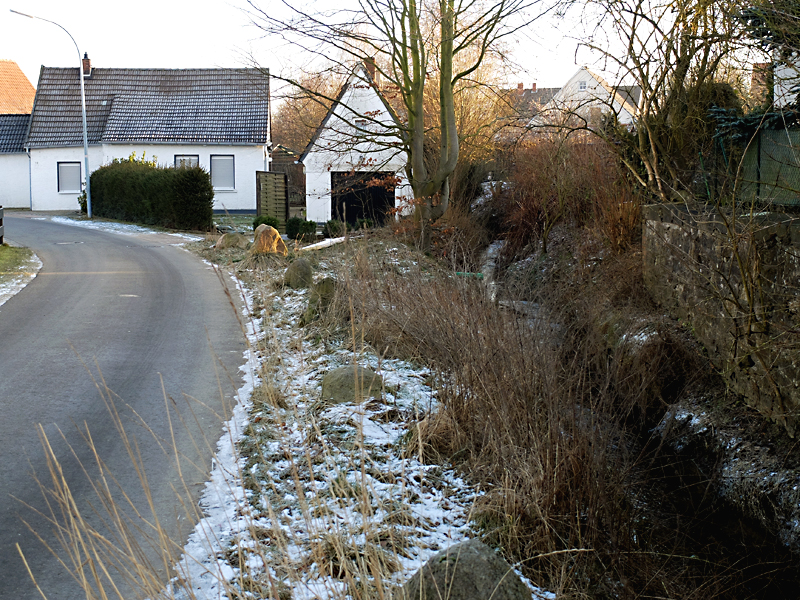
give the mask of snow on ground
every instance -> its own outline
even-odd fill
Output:
[[[56,223],[121,234],[126,235],[154,234],[159,232],[153,230],[142,226],[126,223],[96,220],[81,220],[58,216],[54,216],[49,219]],[[191,234],[176,232],[169,232],[170,235],[189,241],[197,241],[203,239],[203,237],[195,234]]]
[[[469,522],[470,509],[481,492],[445,466],[425,464],[405,452],[414,423],[436,408],[435,392],[427,385],[428,370],[405,361],[381,359],[369,351],[360,352],[355,361],[382,374],[385,388],[365,402],[329,405],[320,401],[322,377],[328,370],[354,363],[352,343],[322,343],[297,325],[309,292],[279,289],[256,298],[252,289],[245,294],[248,308],[252,315],[249,337],[259,363],[254,371],[252,360],[245,366],[248,381],[257,374],[270,402],[256,390],[257,403],[247,399],[253,389],[249,382],[240,393],[247,410],[239,414],[241,420],[229,423],[226,430],[244,432],[240,442],[250,456],[233,454],[228,437],[221,440],[215,471],[200,502],[208,516],[194,529],[177,570],[185,585],[198,600],[218,600],[233,592],[239,597],[290,597],[295,600],[349,597],[345,573],[365,572],[355,564],[380,564],[385,574],[380,580],[366,575],[358,584],[386,588],[404,583],[433,553],[473,536]],[[536,599],[556,597],[527,582]],[[190,598],[185,587],[175,598]]]
[[[18,272],[12,275],[9,280],[0,282],[0,307],[2,305],[26,286],[35,278],[42,266],[40,259],[34,253],[28,262],[20,266]]]

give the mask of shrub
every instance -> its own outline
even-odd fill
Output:
[[[286,224],[286,233],[289,239],[312,239],[316,233],[316,221],[307,221],[298,217],[291,217]]]
[[[355,227],[356,230],[361,229],[371,229],[374,225],[373,220],[366,218],[362,218],[357,220]]]
[[[512,189],[505,196],[500,208],[508,242],[503,252],[507,261],[524,257],[532,244],[541,243],[542,253],[547,253],[549,235],[555,225],[562,223],[602,230],[599,234],[615,249],[625,249],[634,237],[638,208],[618,162],[607,146],[600,142],[564,139],[554,135],[520,147],[515,153],[510,178]]]
[[[268,215],[263,215],[256,217],[253,221],[253,229],[255,230],[259,225],[264,224],[271,226],[277,230],[279,226],[279,220],[275,217]]]
[[[328,238],[338,237],[343,236],[347,229],[347,224],[342,221],[332,219],[327,221],[322,230],[323,235]]]
[[[212,226],[213,200],[214,194],[209,173],[199,167],[186,167],[178,169],[157,167],[150,162],[137,161],[133,157],[126,160],[117,160],[96,170],[91,176],[93,213],[98,216],[174,228],[207,230]]]

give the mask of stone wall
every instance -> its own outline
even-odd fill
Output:
[[[725,377],[731,389],[745,398],[749,405],[782,424],[792,436],[800,423],[800,219],[783,214],[769,213],[734,217],[731,212],[702,207],[695,209],[680,205],[661,204],[643,207],[643,252],[645,284],[653,298],[673,316],[684,323],[706,349],[713,364]]]

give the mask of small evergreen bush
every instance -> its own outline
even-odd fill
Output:
[[[255,230],[259,225],[264,224],[271,226],[277,230],[279,226],[279,220],[275,217],[267,215],[263,215],[256,217],[253,221],[253,229]]]
[[[286,234],[289,239],[312,239],[316,233],[316,221],[308,221],[298,217],[291,217],[286,224]]]
[[[362,229],[369,229],[373,228],[374,224],[372,220],[367,218],[361,218],[356,221],[355,230]]]
[[[347,231],[347,226],[345,222],[333,219],[327,221],[322,230],[323,235],[328,238],[341,237]]]

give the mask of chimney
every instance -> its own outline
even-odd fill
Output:
[[[376,66],[374,58],[368,57],[364,59],[364,64],[368,72],[371,79],[375,82]]]
[[[517,92],[521,94],[523,92],[524,88],[524,84],[522,83],[518,83],[517,90]]]
[[[535,81],[532,85],[532,92],[534,92],[534,94],[537,90],[537,84]]]
[[[84,58],[83,56],[82,62],[83,76],[86,78],[91,77],[91,73],[92,69],[91,65],[91,61],[88,56],[88,53],[84,53]]]

